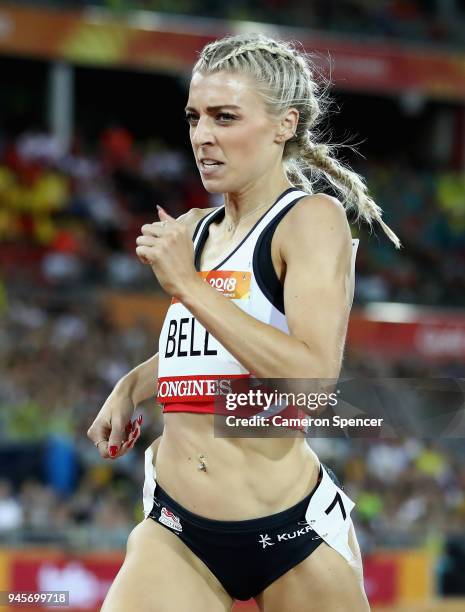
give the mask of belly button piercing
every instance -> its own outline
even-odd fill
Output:
[[[207,470],[206,464],[205,461],[205,456],[201,454],[198,457],[199,464],[197,469],[200,471],[202,471],[206,472]]]

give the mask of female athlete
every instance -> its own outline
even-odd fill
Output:
[[[323,466],[300,431],[289,437],[215,437],[213,429],[214,398],[232,381],[242,378],[338,378],[354,288],[354,247],[344,208],[352,206],[369,223],[375,219],[398,247],[398,239],[381,219],[381,210],[368,195],[362,178],[332,158],[329,147],[316,141],[314,129],[321,112],[320,98],[308,57],[293,45],[257,34],[223,38],[206,46],[194,67],[186,110],[195,161],[207,192],[224,195],[224,207],[192,211],[175,220],[159,207],[159,222],[144,225],[135,250],[142,263],[150,265],[161,286],[172,299],[160,337],[159,353],[130,372],[117,384],[87,433],[104,459],[119,457],[131,448],[141,429],[137,421],[130,435],[131,420],[136,404],[153,396],[155,380],[158,376],[158,401],[164,406],[164,434],[146,450],[145,519],[133,529],[128,540],[126,558],[104,601],[103,612],[223,612],[231,609],[233,600],[254,598],[264,612],[362,612],[370,610],[363,586],[362,562],[350,515],[353,505],[330,470]],[[341,195],[341,201],[324,194],[315,194],[303,170],[326,177]]]

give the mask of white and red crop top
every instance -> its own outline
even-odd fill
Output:
[[[178,412],[215,413],[215,398],[229,388],[232,381],[250,377],[248,370],[218,341],[203,326],[182,303],[173,298],[166,315],[159,339],[158,386],[157,401],[164,406],[164,412]],[[273,205],[257,222],[235,249],[210,271],[199,271],[200,257],[207,237],[210,224],[223,218],[225,213],[224,206],[213,211],[202,219],[197,226],[193,237],[196,269],[205,280],[249,315],[284,332],[289,333],[284,309],[283,288],[274,270],[271,257],[271,241],[278,223],[297,202],[309,194],[291,187],[280,195]],[[353,263],[358,240],[354,240]]]

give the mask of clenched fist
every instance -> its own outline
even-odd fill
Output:
[[[157,206],[160,221],[143,225],[141,229],[142,234],[136,238],[136,253],[142,263],[150,265],[160,284],[166,293],[181,300],[189,292],[189,288],[200,280],[195,269],[193,244],[186,227],[168,214],[161,207]]]

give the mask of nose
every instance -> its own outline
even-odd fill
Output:
[[[192,144],[198,147],[208,144],[213,144],[214,140],[214,137],[211,124],[208,117],[200,117],[195,127],[191,136]]]

